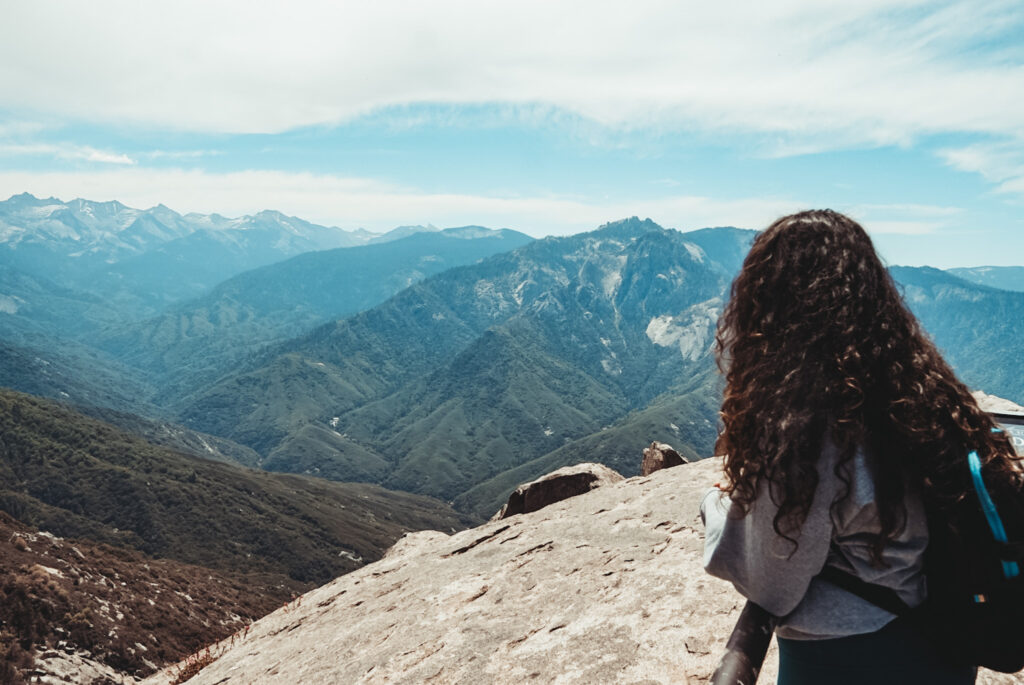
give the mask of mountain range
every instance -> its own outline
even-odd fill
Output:
[[[401,227],[383,236],[347,234],[268,211],[231,221],[215,215],[179,215],[164,207],[135,211],[117,203],[59,202],[22,195],[0,204],[0,216],[33,219],[20,231],[6,230],[1,275],[7,325],[0,349],[11,360],[0,381],[23,390],[116,410],[112,417],[142,414],[174,428],[168,432],[224,438],[225,451],[265,469],[372,483],[449,500],[465,512],[486,517],[515,484],[597,451],[599,460],[616,468],[640,441],[665,440],[692,457],[707,455],[714,440],[718,382],[710,352],[714,323],[755,232],[725,227],[681,233],[635,217],[580,235],[534,241],[521,233],[473,227],[440,230],[430,226]],[[150,255],[171,254],[164,248],[185,238],[242,231],[256,237],[274,228],[286,239],[276,262],[230,276],[197,296],[166,303],[151,317],[91,290],[24,271],[26,262],[7,259],[27,245],[45,244],[52,254],[73,261],[67,242],[87,241],[108,267]],[[906,288],[908,302],[969,384],[1018,400],[1024,393],[1021,381],[1000,357],[1020,347],[1021,294],[986,287],[937,270],[895,266],[892,273]],[[324,247],[327,235],[357,244],[287,256],[293,245]]]
[[[665,440],[689,455],[708,455],[715,436],[717,383],[710,351],[716,317],[754,232],[725,228],[680,233],[634,218],[569,238],[548,238],[424,280],[370,310],[325,325],[268,351],[172,406],[170,411],[185,425],[248,445],[262,455],[262,468],[368,482],[439,497],[481,517],[491,514],[514,485],[595,452],[595,460],[621,469],[620,456],[653,439]],[[987,288],[934,269],[898,267],[891,272],[907,291],[908,302],[968,383],[1014,399],[1024,395],[1024,384],[1009,363],[1024,338],[1024,294]]]
[[[709,374],[709,344],[720,300],[753,232],[730,229],[683,234],[634,218],[576,237],[550,238],[423,280],[373,309],[319,328],[227,376],[175,409],[185,425],[245,443],[264,455],[263,468],[313,473],[343,480],[363,480],[451,499],[504,471],[564,448],[579,439],[613,429],[675,388],[701,394],[715,381]],[[659,437],[670,438],[692,454],[706,453],[714,436],[712,402],[691,401],[702,412],[659,426]]]
[[[176,389],[199,385],[195,378],[209,381],[269,344],[282,342],[327,321],[343,318],[372,307],[425,277],[524,245],[533,239],[515,231],[465,227],[417,233],[363,246],[308,252],[273,264],[244,272],[224,281],[203,296],[172,305],[156,317],[109,328],[84,339],[125,365],[141,370],[161,386],[163,396],[174,396]]]
[[[162,205],[145,210],[133,209],[115,201],[97,202],[80,199],[64,202],[55,198],[39,199],[24,192],[0,203],[0,260],[8,267],[34,277],[46,278],[61,286],[99,295],[134,315],[153,313],[164,304],[198,295],[232,275],[303,252],[365,243],[374,236],[365,232],[355,233],[317,225],[270,210],[232,220],[218,215],[180,214]]]
[[[378,558],[401,533],[424,528],[457,529],[492,516],[514,487],[563,466],[592,460],[633,476],[639,449],[657,439],[694,460],[711,455],[722,383],[711,354],[715,322],[755,232],[725,226],[682,233],[633,216],[580,235],[535,240],[516,231],[405,225],[383,235],[340,231],[270,211],[236,219],[77,200],[68,203],[22,195],[0,203],[0,385],[58,402],[0,389],[0,509],[17,518],[24,536],[37,529],[130,550],[132,574],[142,579],[146,562],[159,557],[227,578],[259,577],[262,607],[285,588],[305,588]],[[1024,401],[1024,382],[1014,360],[1024,357],[1024,292],[1014,291],[1012,267],[944,271],[915,267],[891,268],[909,305],[968,385]],[[112,641],[104,648],[113,660],[129,653]],[[30,573],[23,586],[41,587]]]

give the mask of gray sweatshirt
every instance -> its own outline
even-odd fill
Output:
[[[879,530],[871,461],[861,449],[846,467],[851,483],[850,496],[833,510],[831,505],[844,491],[844,485],[833,473],[840,451],[827,440],[818,464],[819,483],[806,520],[798,533],[789,534],[798,541],[798,548],[774,531],[773,522],[777,509],[764,485],[746,517],[737,516],[728,497],[713,487],[705,496],[700,506],[706,529],[704,564],[706,572],[732,582],[739,592],[780,618],[776,631],[780,637],[795,639],[826,639],[876,631],[892,620],[894,615],[815,576],[828,564],[837,567],[868,582],[892,588],[911,607],[925,600],[926,590],[922,570],[923,554],[928,538],[925,514],[920,496],[910,491],[906,497],[906,526],[883,550],[884,567],[876,567],[870,560],[871,541],[868,534]]]

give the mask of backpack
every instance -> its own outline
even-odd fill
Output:
[[[967,455],[964,467],[969,470],[973,489],[968,496],[944,512],[928,511],[929,542],[924,562],[929,596],[922,606],[910,608],[889,588],[873,585],[833,567],[826,567],[821,574],[822,578],[892,613],[910,618],[954,663],[975,665],[1006,673],[1014,673],[1024,669],[1024,491],[996,493],[985,486],[981,461],[975,451]],[[1006,427],[1016,443],[1024,442],[1024,416],[994,415],[995,419]]]

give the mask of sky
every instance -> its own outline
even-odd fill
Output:
[[[271,208],[325,225],[381,231],[407,224],[507,226],[535,236],[572,234],[634,214],[680,230],[727,225],[761,229],[784,213],[829,206],[862,222],[888,263],[937,266],[1024,265],[1024,5],[1017,0],[819,2],[545,1],[189,2],[10,0],[0,30],[0,198],[27,191],[41,197],[115,199],[140,209],[162,203],[176,210],[237,216]]]

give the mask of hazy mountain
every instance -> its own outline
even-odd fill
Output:
[[[121,310],[130,314],[153,313],[166,303],[196,296],[234,274],[305,252],[366,243],[372,235],[321,226],[270,210],[232,220],[218,215],[180,214],[162,205],[142,211],[116,202],[95,202],[79,199],[64,203],[56,198],[40,199],[24,193],[0,203],[0,262],[32,276],[47,278],[64,287],[99,294]]]
[[[965,280],[978,284],[1005,290],[1018,291],[1024,292],[1024,266],[1006,266],[1002,267],[992,266],[983,266],[979,267],[947,269],[947,272]]]
[[[206,384],[231,364],[253,353],[269,343],[291,338],[328,320],[346,317],[377,304],[427,276],[521,246],[533,239],[516,231],[458,228],[412,235],[386,243],[306,253],[278,263],[244,272],[222,283],[205,296],[173,306],[157,318],[109,329],[92,340],[95,344],[125,362],[156,375],[168,396],[191,385],[197,378]]]
[[[440,230],[436,226],[429,225],[417,225],[399,226],[383,234],[374,237],[370,239],[370,243],[379,242],[386,242],[403,238],[419,233],[423,233],[436,232]]]
[[[426,528],[461,528],[460,518],[442,502],[367,485],[348,484],[255,471],[225,463],[196,458],[147,443],[133,435],[49,401],[9,391],[0,391],[0,508],[24,523],[62,536],[77,537],[138,549],[148,554],[229,571],[283,575],[299,581],[323,582],[379,556],[406,531]]]
[[[0,241],[7,259],[29,272],[48,275],[57,257],[69,258],[66,263],[79,271],[100,263],[111,263],[146,251],[156,246],[191,233],[195,228],[179,214],[162,206],[143,211],[127,207],[119,202],[94,202],[78,199],[65,203],[55,198],[39,199],[26,192],[0,203]]]
[[[278,355],[228,377],[180,409],[187,425],[250,445],[270,457],[263,464],[273,469],[310,471],[340,479],[362,478],[451,499],[482,481],[590,435],[642,408],[690,375],[707,368],[712,326],[730,277],[725,268],[736,244],[749,236],[737,231],[721,242],[730,247],[715,259],[684,235],[632,218],[584,235],[542,240],[471,266],[452,269],[413,286],[371,310],[321,328],[280,348]],[[311,426],[336,438],[317,442],[308,433]],[[301,460],[290,462],[295,442],[302,442]],[[709,417],[702,413],[679,419],[702,422]],[[698,446],[705,449],[707,438],[701,432]],[[680,438],[693,449],[689,434]]]
[[[82,406],[104,407],[129,412],[158,416],[165,413],[150,402],[155,390],[138,372],[105,358],[89,348],[73,342],[39,335],[18,336],[22,345],[0,341],[0,388],[9,388]]]
[[[740,229],[732,227],[717,227],[701,229],[684,233],[686,240],[696,244],[702,248],[711,260],[713,265],[723,270],[731,278],[738,273],[756,235],[758,231],[747,229]]]
[[[904,289],[906,301],[963,380],[972,388],[979,388],[1019,403],[1024,403],[1024,379],[1019,360],[1024,359],[1024,293],[996,289],[968,282],[941,270],[925,267],[893,267],[891,272]]]
[[[125,315],[105,297],[60,285],[44,276],[30,274],[0,262],[0,340],[11,342],[20,342],[25,334],[41,334],[52,337],[69,338],[94,332],[125,321]]]

